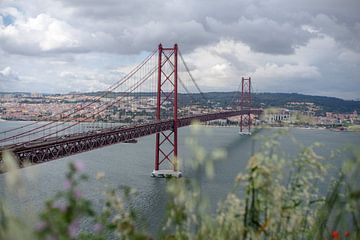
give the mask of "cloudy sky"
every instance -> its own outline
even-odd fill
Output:
[[[122,75],[118,69],[125,69],[139,62],[161,42],[165,45],[172,45],[177,41],[181,50],[201,88],[205,91],[230,91],[236,89],[241,76],[252,76],[255,91],[263,92],[295,92],[316,95],[334,96],[349,99],[360,99],[360,0],[354,0],[198,0],[194,1],[184,0],[60,0],[0,0],[0,91],[24,91],[54,93],[64,93],[72,91],[92,91],[105,89]]]

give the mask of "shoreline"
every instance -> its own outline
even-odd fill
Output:
[[[360,132],[360,125],[353,125],[347,128],[342,129],[334,128],[330,128],[313,126],[309,127],[301,126],[276,126],[262,125],[258,125],[261,127],[255,127],[258,128],[262,129],[271,128],[291,128],[309,130],[315,130],[313,129],[320,130],[328,130],[334,132]],[[11,122],[48,122],[50,121],[24,120],[13,120],[1,119],[0,117],[0,123]],[[219,125],[213,124],[215,125],[205,124],[201,124],[202,126],[209,127],[231,128],[237,128],[240,126],[236,125]],[[102,122],[110,124],[113,123],[118,123],[116,122]],[[254,126],[253,129],[255,128]]]
[[[354,125],[359,127],[355,129],[348,129],[342,130],[335,128],[316,127],[312,127],[296,126],[276,126],[260,125],[260,127],[254,127],[251,129],[257,128],[262,129],[273,128],[286,129],[290,128],[308,130],[326,130],[334,132],[360,132],[360,126],[358,125]],[[231,128],[237,128],[240,126],[236,125],[229,125],[225,126],[217,125],[210,125],[202,124],[202,126],[211,127]]]

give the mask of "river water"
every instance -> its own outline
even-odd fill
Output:
[[[116,188],[121,185],[126,185],[136,189],[138,193],[132,204],[145,221],[138,224],[147,226],[154,235],[164,220],[164,214],[166,207],[166,190],[167,180],[150,177],[153,167],[155,151],[155,135],[139,138],[137,144],[119,144],[45,163],[19,170],[27,193],[20,197],[9,194],[6,190],[5,183],[5,174],[0,174],[0,194],[7,199],[15,213],[32,212],[37,212],[42,208],[44,200],[48,199],[58,191],[63,189],[64,178],[69,162],[74,161],[82,161],[85,166],[85,173],[90,176],[90,180],[82,185],[82,190],[87,197],[92,200],[98,210],[104,202],[104,192],[106,188]],[[277,129],[265,129],[252,136],[240,136],[236,127],[210,127],[202,126],[195,135],[201,145],[208,151],[218,148],[226,149],[227,155],[225,160],[215,162],[215,177],[211,180],[206,178],[202,172],[200,178],[203,195],[209,198],[211,204],[215,207],[217,202],[232,188],[234,179],[238,173],[245,170],[251,152],[259,148],[261,143],[256,139],[260,136],[270,136]],[[316,141],[325,144],[317,152],[327,157],[333,149],[351,145],[355,148],[360,147],[360,133],[348,132],[335,132],[323,129],[303,129],[295,128],[289,130],[289,133],[280,139],[281,148],[286,152],[289,160],[297,154],[300,144],[309,145]],[[193,153],[186,142],[192,134],[192,126],[179,129],[179,154],[182,164],[182,170],[185,178],[194,178],[196,174],[192,171],[190,162],[193,157]],[[342,161],[351,155],[349,151],[331,160],[336,166],[340,166]],[[18,126],[25,123],[17,122],[0,122],[0,131],[6,129],[10,126]],[[95,180],[96,172],[104,172],[105,176],[101,181]],[[330,173],[335,176],[337,169],[333,168]],[[297,138],[298,144],[291,141],[292,137]]]

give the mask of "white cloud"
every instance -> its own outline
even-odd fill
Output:
[[[63,20],[52,17],[45,13],[41,13],[33,17],[27,17],[15,9],[11,8],[16,12],[16,19],[13,24],[6,25],[2,24],[0,26],[0,43],[2,43],[2,48],[9,53],[28,55],[42,55],[48,53],[52,54],[65,52],[70,53],[74,53],[89,52],[93,50],[103,50],[113,46],[115,42],[112,36],[106,33],[99,31],[90,32],[85,29],[76,28],[67,22]],[[2,11],[6,14],[10,14],[12,11]]]
[[[18,74],[10,67],[8,66],[0,70],[0,91],[7,91],[11,90],[11,87],[12,85],[20,80]]]
[[[290,80],[295,78],[296,79],[310,79],[315,80],[321,76],[321,74],[319,73],[317,68],[313,66],[293,65],[287,64],[280,66],[276,64],[272,63],[267,63],[266,65],[258,68],[255,71],[252,75],[254,79],[269,79],[275,81],[287,79]],[[289,80],[289,84],[291,83]]]
[[[35,17],[22,20],[18,20],[13,24],[6,26],[0,26],[0,41],[4,44],[3,49],[10,49],[15,52],[22,53],[30,53],[63,49],[69,49],[79,47],[79,37],[80,33],[64,22],[44,14],[40,14]]]
[[[0,74],[3,76],[8,76],[12,74],[12,71],[10,67],[5,67],[4,69],[0,71]]]
[[[333,94],[335,89],[339,90],[338,96],[346,98],[355,98],[360,91],[359,82],[360,70],[355,66],[360,64],[360,60],[359,55],[346,48],[340,48],[333,38],[323,35],[309,41],[306,45],[296,49],[294,53],[290,55],[276,55],[254,52],[244,43],[231,40],[223,40],[216,44],[204,47],[197,48],[194,52],[184,56],[185,60],[193,67],[192,73],[199,83],[202,88],[211,91],[218,91],[223,90],[230,91],[237,88],[242,76],[251,76],[253,80],[253,86],[256,91],[267,92],[296,92],[327,95]],[[341,69],[347,69],[347,73],[339,74],[337,66]],[[344,56],[349,56],[348,61],[343,61]],[[339,81],[344,83],[339,87]]]
[[[18,78],[18,77],[17,73],[13,71],[11,67],[8,66],[6,67],[2,70],[0,70],[0,80],[8,80],[12,81],[13,80],[17,80]]]
[[[280,23],[264,17],[251,18],[240,17],[237,21],[230,24],[221,22],[209,17],[207,19],[207,23],[212,31],[216,33],[219,32],[223,33],[234,39],[238,39],[245,43],[255,51],[267,53],[282,54],[289,54],[293,52],[296,46],[305,44],[311,35],[308,31],[304,31],[301,26],[295,26],[289,23]]]

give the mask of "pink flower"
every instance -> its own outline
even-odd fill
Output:
[[[58,209],[62,212],[65,212],[67,209],[68,205],[66,203],[62,202],[57,202],[53,204],[53,207]]]
[[[99,223],[96,223],[93,227],[94,232],[97,233],[101,232],[103,228],[103,225]]]
[[[45,222],[42,221],[38,222],[35,226],[35,231],[41,232],[42,231],[46,228],[47,224]]]
[[[77,235],[79,231],[79,225],[80,225],[78,220],[74,220],[68,227],[68,233],[70,237],[71,238],[75,238]]]
[[[76,161],[74,165],[76,170],[76,171],[81,172],[85,169],[85,167],[84,163],[80,161]]]
[[[64,185],[65,190],[66,190],[70,189],[71,185],[71,182],[69,180],[65,180],[63,185]]]
[[[350,236],[350,232],[349,231],[345,231],[344,235],[346,236],[344,237],[349,237]]]
[[[82,194],[80,190],[76,190],[74,194],[76,199],[80,199],[82,196]]]

